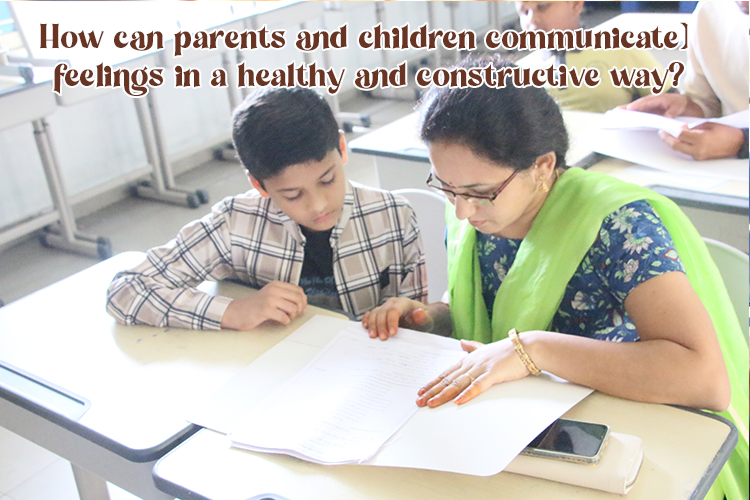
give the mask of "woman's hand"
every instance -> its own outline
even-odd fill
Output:
[[[471,400],[495,384],[519,379],[529,375],[528,371],[515,351],[511,339],[505,339],[500,341],[485,345],[479,342],[462,340],[461,345],[463,349],[469,353],[460,361],[446,370],[439,376],[431,381],[418,392],[417,405],[421,407],[426,406],[433,408],[441,405],[457,396],[455,404],[462,404]]]
[[[366,313],[361,320],[364,328],[369,330],[369,338],[379,338],[384,341],[395,334],[400,326],[411,329],[422,331],[431,331],[434,321],[427,305],[415,300],[402,297],[391,297],[382,305]]]

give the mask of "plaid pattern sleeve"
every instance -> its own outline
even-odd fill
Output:
[[[387,298],[402,296],[422,301],[427,299],[427,280],[423,248],[415,214],[407,201],[388,192],[360,186],[353,184],[351,199],[346,202],[351,205],[348,220],[339,237],[339,241],[334,253],[334,271],[341,301],[345,310],[359,319],[368,311],[384,302]]]
[[[197,285],[206,280],[232,279],[260,289],[272,280],[298,284],[304,259],[304,238],[298,225],[266,198],[250,192],[223,200],[212,208],[212,213],[184,227],[174,240],[163,246],[149,250],[145,261],[135,268],[118,273],[107,290],[107,310],[120,324],[219,330],[222,316],[232,299],[211,296],[196,289]],[[406,201],[387,192],[349,184],[347,188],[343,212],[332,232],[333,268],[337,289],[343,310],[358,319],[390,297],[404,296],[424,301],[428,294],[423,250],[416,217]]]
[[[120,272],[114,278],[107,291],[107,311],[120,323],[128,325],[147,325],[195,329],[220,329],[221,318],[231,299],[210,296],[194,288],[205,280],[219,280],[235,277],[231,262],[230,227],[231,198],[214,205],[212,213],[185,226],[173,240],[163,246],[150,249],[144,262],[132,269]]]

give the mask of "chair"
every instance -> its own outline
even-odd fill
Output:
[[[412,206],[419,222],[425,254],[429,291],[428,299],[430,303],[440,301],[447,288],[448,283],[447,276],[447,254],[445,244],[445,197],[437,193],[421,189],[400,189],[392,192],[407,199]]]
[[[740,325],[745,335],[746,343],[748,340],[748,306],[750,282],[750,260],[747,254],[725,243],[707,238],[703,238],[708,248],[710,254],[717,266],[727,289]]]

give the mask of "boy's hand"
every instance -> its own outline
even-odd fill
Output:
[[[382,305],[366,313],[362,320],[363,327],[369,330],[369,338],[380,338],[380,340],[386,340],[391,336],[395,335],[399,326],[420,331],[430,331],[434,325],[434,321],[426,305],[418,301],[402,297],[391,297]]]
[[[253,329],[265,321],[270,320],[286,325],[306,310],[307,304],[307,298],[303,290],[299,286],[284,282],[274,281],[269,283],[256,293],[246,298],[233,300],[226,309],[221,321],[221,328],[245,331]]]

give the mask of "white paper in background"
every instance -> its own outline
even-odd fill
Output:
[[[722,124],[738,128],[748,128],[750,114],[747,109],[724,117],[707,119],[694,117],[685,117],[669,118],[655,114],[621,109],[616,108],[605,113],[600,123],[600,127],[604,129],[641,130],[648,129],[663,130],[675,137],[679,135],[683,125],[687,123],[690,129],[704,123],[709,122]]]
[[[618,177],[622,174],[637,176],[648,180],[644,185],[660,185],[683,188],[695,191],[710,192],[729,181],[725,179],[718,179],[714,177],[709,177],[689,175],[684,174],[676,175],[652,168],[643,166],[632,166],[624,169],[616,174]]]
[[[747,160],[734,159],[725,159],[698,161],[689,156],[673,150],[667,146],[654,130],[623,130],[591,129],[584,139],[593,151],[637,164],[676,174],[710,177],[717,179],[748,181],[749,177]]]
[[[417,390],[428,380],[464,355],[463,351],[413,343],[405,339],[390,339],[387,343],[373,340],[362,331],[341,331],[303,370],[279,391],[261,403],[236,426],[230,435],[234,445],[256,451],[283,453],[326,464],[357,463],[370,458],[418,409],[415,403]]]

